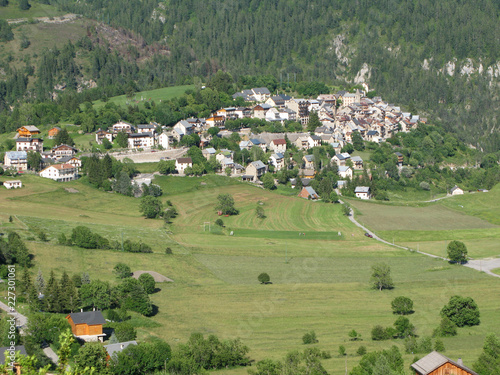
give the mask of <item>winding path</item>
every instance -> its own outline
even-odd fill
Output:
[[[471,260],[466,264],[464,266],[480,271],[492,276],[500,278],[500,275],[493,273],[491,270],[498,268],[500,268],[500,258],[486,258],[488,259]],[[391,243],[381,238],[361,224],[354,218],[354,213],[351,207],[350,215],[348,217],[351,222],[368,233],[376,240],[385,244],[402,249],[411,251],[415,252],[437,259],[448,261],[448,259],[446,258],[424,252],[407,247]],[[344,202],[340,200],[339,201],[342,205]]]

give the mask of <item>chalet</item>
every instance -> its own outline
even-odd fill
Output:
[[[246,167],[245,174],[243,177],[243,180],[256,182],[259,178],[267,172],[267,167],[262,161],[259,160],[257,161],[252,162]]]
[[[209,161],[212,156],[216,156],[216,151],[215,149],[210,147],[211,148],[206,148],[202,150],[202,155]]]
[[[34,138],[20,137],[16,139],[16,150],[19,151],[27,151],[42,152],[43,150],[43,140],[39,138]]]
[[[129,134],[128,139],[128,147],[137,149],[138,148],[148,149],[152,148],[155,144],[155,138],[153,133],[132,133],[134,134]]]
[[[339,166],[344,166],[346,165],[346,161],[350,159],[350,155],[347,153],[341,153],[333,156],[331,160],[332,163],[336,163],[338,167]]]
[[[266,116],[266,112],[272,107],[269,105],[264,103],[262,104],[256,105],[253,109],[253,118],[264,119],[265,119]]]
[[[52,152],[54,159],[59,160],[63,157],[73,157],[78,151],[77,149],[71,146],[65,144],[61,144],[52,148]]]
[[[243,107],[239,107],[235,109],[234,113],[237,118],[250,118],[251,116],[251,112],[252,112],[250,108]]]
[[[303,198],[308,199],[314,200],[319,199],[319,196],[312,187],[308,186],[307,187],[303,187],[298,196]]]
[[[39,129],[35,126],[31,125],[25,125],[27,126],[23,126],[17,129],[18,135],[18,137],[24,137],[29,138],[40,134],[41,133]]]
[[[464,193],[464,191],[462,189],[455,185],[454,187],[450,189],[450,195],[463,195]]]
[[[354,170],[362,170],[363,168],[363,159],[359,156],[354,156],[351,158],[351,162],[352,160]]]
[[[78,158],[73,156],[74,157],[69,156],[65,156],[59,159],[59,163],[64,164],[66,163],[72,165],[76,168],[81,168],[82,164],[81,159]]]
[[[463,361],[459,358],[456,362],[435,351],[433,351],[421,359],[411,365],[411,368],[415,371],[415,375],[443,375],[447,374],[460,375],[479,375],[469,368],[463,365]]]
[[[287,147],[286,140],[284,139],[273,139],[270,144],[270,148],[276,153],[283,153],[286,151]]]
[[[120,121],[112,126],[112,129],[113,133],[125,132],[125,133],[129,134],[133,133],[133,126],[129,123],[122,121]]]
[[[279,153],[275,153],[270,156],[269,162],[274,166],[275,170],[275,171],[279,171],[284,168],[285,164],[284,162],[284,158],[283,154]]]
[[[20,188],[22,187],[22,183],[21,180],[8,180],[10,181],[5,181],[3,182],[3,186],[7,189],[13,189]]]
[[[402,166],[403,164],[404,159],[404,155],[403,154],[399,152],[395,152],[395,154],[397,158],[397,162],[399,166]]]
[[[339,166],[338,169],[338,175],[343,178],[347,178],[352,179],[353,175],[353,172],[351,168],[347,166]]]
[[[40,171],[39,175],[42,177],[51,179],[55,181],[61,182],[65,182],[77,179],[77,170],[73,165],[69,164],[56,164],[48,167]]]
[[[179,174],[184,174],[186,168],[191,167],[191,169],[193,165],[192,160],[190,157],[187,157],[183,158],[178,158],[176,159],[175,168]]]
[[[54,139],[58,134],[61,130],[61,128],[57,126],[52,128],[48,131],[48,138],[50,139]]]
[[[220,109],[216,112],[216,116],[220,116],[225,118],[223,119],[234,119],[238,117],[235,112],[237,108],[233,107],[227,107],[225,108]]]
[[[137,345],[137,343],[134,339],[133,341],[120,342],[120,343],[105,345],[104,347],[108,353],[107,360],[111,359],[115,353],[119,353],[126,349],[128,346],[133,345]]]
[[[370,199],[370,189],[369,187],[359,186],[355,188],[355,194],[357,198],[363,199],[365,200]]]
[[[9,168],[15,169],[17,171],[23,171],[27,170],[27,152],[25,151],[9,151],[5,153],[4,160],[4,167]]]
[[[174,135],[179,142],[185,135],[189,135],[193,134],[194,130],[194,125],[191,123],[185,120],[180,120],[182,121],[177,122],[173,128],[174,132]]]
[[[309,147],[309,148],[321,146],[322,140],[322,139],[320,136],[316,135],[309,135],[308,139]]]
[[[137,133],[153,133],[153,135],[156,131],[156,126],[152,124],[140,124],[142,125],[137,125],[136,129]]]
[[[224,128],[225,126],[225,117],[221,116],[213,116],[211,117],[206,119],[206,123],[207,127],[215,127]]]
[[[12,362],[11,361],[11,356],[13,357],[18,354],[26,356],[28,355],[23,344],[18,346],[14,346],[13,351],[11,347],[0,347],[0,365],[9,365],[8,370],[12,369],[12,372],[7,372],[13,374],[18,375],[22,374],[22,369],[20,365],[17,361],[14,361],[13,368],[9,366]],[[7,358],[5,355],[7,351]]]
[[[304,168],[307,169],[314,169],[314,155],[305,155],[302,160],[304,161]]]
[[[284,107],[285,103],[285,100],[280,96],[271,96],[268,100],[267,98],[266,104],[268,104],[272,106],[273,107],[277,107],[281,108]]]
[[[113,141],[113,134],[107,131],[100,129],[99,128],[96,132],[95,136],[96,138],[96,143],[98,144],[102,144],[104,138],[108,139],[108,141],[112,143]]]
[[[103,325],[107,323],[100,311],[90,311],[88,312],[72,313],[66,316],[66,317],[71,327],[72,332],[74,336],[81,339],[85,341],[101,341],[102,343],[104,337],[106,336],[103,332]]]

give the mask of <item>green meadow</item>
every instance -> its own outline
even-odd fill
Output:
[[[377,324],[389,326],[396,320],[389,305],[395,297],[403,295],[414,299],[415,313],[409,317],[419,336],[429,336],[440,320],[439,312],[451,296],[458,294],[474,298],[481,310],[481,326],[459,329],[459,336],[443,339],[447,357],[460,358],[470,365],[478,358],[486,334],[500,331],[499,300],[500,280],[474,270],[382,244],[367,237],[342,214],[340,205],[310,201],[269,191],[224,177],[206,176],[200,178],[165,176],[154,179],[164,190],[162,202],[171,201],[179,213],[171,224],[145,219],[139,213],[139,200],[97,190],[80,181],[60,184],[31,175],[20,176],[25,186],[13,191],[0,187],[0,231],[17,230],[25,240],[34,257],[33,274],[40,268],[46,276],[53,268],[56,274],[88,272],[91,278],[117,282],[112,270],[117,262],[127,263],[134,270],[152,270],[171,278],[175,282],[158,284],[160,291],[151,296],[159,312],[149,319],[133,314],[132,322],[137,328],[140,341],[152,336],[161,337],[173,346],[186,341],[192,332],[216,335],[225,339],[239,337],[250,349],[249,356],[257,361],[265,358],[282,359],[290,350],[303,350],[302,335],[314,329],[319,342],[313,345],[331,352],[333,358],[323,361],[325,368],[333,375],[345,374],[344,358],[337,355],[339,345],[346,346],[348,370],[361,359],[355,353],[361,344],[371,351],[398,345],[404,352],[402,339],[377,342],[370,340],[370,330]],[[383,237],[424,249],[428,244],[437,254],[449,239],[464,239],[471,253],[487,256],[494,254],[500,234],[495,218],[497,186],[489,195],[463,195],[463,202],[452,198],[419,207],[387,205],[351,200],[359,220]],[[149,244],[153,249],[153,254],[135,254],[109,250],[89,250],[58,245],[56,239],[61,232],[69,235],[76,225],[84,225],[112,240],[131,239]],[[380,292],[370,288],[371,266],[379,261],[390,265],[395,286],[393,290]],[[229,217],[217,215],[215,207],[217,194],[230,193],[240,214]],[[32,240],[34,228],[44,229],[50,238],[49,243]],[[260,285],[256,277],[267,271],[273,284]],[[213,374],[247,374],[246,368],[217,371]],[[348,332],[354,329],[362,335],[362,341],[349,341]],[[255,213],[256,206],[264,209],[266,218],[260,220]],[[481,207],[469,199],[488,200],[492,202]],[[411,364],[414,355],[404,354],[406,365]],[[213,223],[220,217],[224,223],[223,229]],[[455,202],[464,206],[463,212],[454,209]],[[166,247],[172,248],[172,256],[165,253]]]
[[[189,89],[194,89],[194,85],[185,85],[181,86],[175,86],[162,88],[158,89],[139,92],[135,93],[132,98],[127,98],[126,95],[122,95],[109,98],[106,102],[99,100],[93,102],[95,110],[104,106],[108,103],[113,103],[120,106],[124,106],[129,104],[134,105],[144,105],[144,103],[154,101],[158,103],[164,100],[168,100],[182,95],[184,93]]]

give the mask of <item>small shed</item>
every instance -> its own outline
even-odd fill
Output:
[[[450,188],[450,194],[453,195],[463,195],[464,193],[464,191],[462,189],[455,185],[451,190]]]
[[[455,375],[478,375],[477,373],[465,366],[460,358],[456,362],[437,352],[434,351],[411,365],[412,369],[415,370],[416,375]]]
[[[70,324],[73,335],[82,339],[85,341],[103,341],[104,334],[103,333],[103,325],[107,323],[100,311],[90,311],[88,312],[72,313],[66,316],[66,318]]]
[[[359,186],[355,188],[355,194],[357,198],[364,199],[370,199],[370,188],[368,187],[363,186]]]
[[[319,199],[319,196],[312,187],[308,186],[307,187],[303,187],[301,191],[298,196],[306,199],[310,199],[314,200]]]
[[[8,181],[4,181],[3,184],[7,189],[17,188],[21,188],[22,187],[22,183],[21,180],[10,180]]]

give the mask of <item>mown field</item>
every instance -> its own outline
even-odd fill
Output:
[[[114,97],[109,98],[106,103],[100,100],[93,102],[95,110],[103,107],[107,103],[113,103],[117,105],[124,106],[130,104],[144,105],[144,103],[153,101],[157,102],[161,102],[163,100],[168,100],[179,96],[189,89],[194,89],[194,85],[186,85],[182,86],[175,86],[162,88],[158,89],[139,92],[135,93],[132,98],[127,98],[126,95],[122,95]]]
[[[151,296],[159,312],[149,319],[134,315],[133,324],[137,327],[140,341],[152,336],[161,337],[174,346],[187,340],[192,332],[213,333],[222,338],[239,338],[252,349],[249,354],[255,361],[265,358],[282,359],[290,350],[303,350],[302,335],[313,329],[319,338],[318,348],[331,351],[333,357],[322,362],[330,374],[344,374],[344,359],[337,355],[338,345],[344,345],[347,350],[347,365],[350,370],[361,358],[354,353],[360,345],[365,345],[369,351],[397,345],[403,350],[402,340],[375,342],[370,339],[371,328],[377,324],[390,326],[396,318],[390,310],[390,301],[401,294],[410,297],[415,301],[415,314],[409,316],[420,336],[430,335],[439,322],[439,311],[453,294],[473,297],[481,309],[481,326],[461,329],[457,337],[444,339],[446,354],[452,358],[462,357],[467,365],[478,358],[486,333],[500,331],[498,299],[500,280],[470,269],[387,246],[368,238],[342,214],[340,205],[313,202],[268,191],[223,177],[207,176],[200,178],[160,177],[155,180],[164,190],[163,201],[170,200],[180,214],[169,226],[158,220],[145,220],[138,211],[139,200],[99,191],[79,181],[59,184],[33,176],[22,176],[25,188],[10,192],[0,187],[0,232],[15,229],[27,240],[35,227],[46,230],[51,242],[27,241],[30,251],[35,255],[33,273],[40,269],[47,275],[53,268],[58,276],[65,270],[70,273],[88,272],[91,277],[114,282],[113,267],[117,262],[126,262],[134,270],[153,270],[173,279],[174,283],[158,284],[160,291]],[[444,218],[453,218],[454,210],[440,203],[426,206],[436,218],[426,228],[424,220],[425,214],[396,207],[353,202],[362,219],[380,225],[377,234],[392,227],[379,224],[386,218],[403,233],[399,239],[411,242],[428,232],[445,233],[454,231],[471,237],[470,250],[478,237],[490,235],[492,248],[498,228],[492,223],[464,213],[443,225]],[[140,240],[153,246],[154,254],[134,254],[117,251],[89,250],[57,245],[55,238],[61,233],[69,234],[75,225],[87,225],[93,230],[115,241],[126,239]],[[371,265],[383,261],[390,265],[396,289],[380,292],[370,288]],[[241,214],[233,217],[218,216],[215,209],[216,196],[222,193],[231,193]],[[404,211],[409,216],[422,217],[412,238],[411,220],[402,223]],[[355,328],[362,336],[363,342],[348,341],[348,332]],[[257,275],[267,271],[273,284],[259,285]],[[247,374],[247,368],[219,371],[214,374]],[[265,209],[266,219],[258,219],[254,213],[257,205]],[[222,217],[225,227],[217,230],[213,221]],[[405,355],[406,365],[411,363],[414,355]],[[173,250],[173,255],[164,254],[167,246]],[[476,226],[467,230],[468,220]],[[378,221],[371,218],[377,211],[378,207]],[[12,223],[7,219],[14,214]]]
[[[470,258],[500,257],[500,251],[500,213],[500,184],[490,191],[486,193],[473,193],[450,197],[431,203],[412,204],[408,206],[350,200],[356,211],[356,219],[388,241],[440,256],[446,256],[446,247],[450,240],[461,240],[466,244]]]

